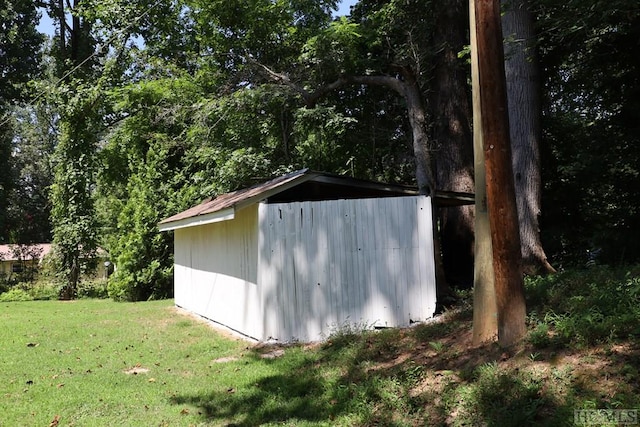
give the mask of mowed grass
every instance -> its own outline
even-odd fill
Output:
[[[629,270],[595,269],[564,273],[527,282],[529,336],[517,347],[506,350],[493,343],[471,345],[472,309],[467,299],[436,322],[405,329],[370,331],[339,329],[322,344],[283,346],[257,346],[222,334],[204,323],[173,308],[173,301],[123,303],[101,300],[15,302],[0,304],[0,426],[246,426],[269,425],[314,426],[573,426],[575,409],[640,409],[640,270],[636,267]]]
[[[193,425],[203,421],[197,407],[181,401],[181,396],[208,393],[214,390],[237,387],[250,378],[236,375],[239,363],[215,363],[215,359],[227,356],[240,355],[247,343],[226,339],[202,324],[176,313],[170,301],[149,302],[132,304],[117,303],[107,300],[80,300],[72,302],[46,301],[3,303],[0,307],[0,392],[0,426],[47,426],[57,418],[59,425],[94,426],[137,425]],[[270,368],[265,366],[258,375],[264,375]]]

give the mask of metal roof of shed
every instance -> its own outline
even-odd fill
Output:
[[[303,169],[271,180],[261,184],[221,195],[213,199],[207,199],[200,204],[163,220],[158,225],[161,232],[233,219],[236,211],[260,201],[277,202],[307,201],[345,199],[372,197],[385,197],[417,195],[419,191],[414,187],[381,183]],[[437,191],[435,197],[436,204],[442,206],[450,206],[474,203],[472,194]]]

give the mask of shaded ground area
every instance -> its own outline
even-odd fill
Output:
[[[574,409],[640,409],[640,352],[636,332],[640,330],[640,319],[629,303],[636,304],[640,288],[638,279],[619,278],[608,284],[603,278],[596,295],[583,276],[578,282],[561,274],[557,279],[528,284],[530,315],[528,320],[530,332],[526,342],[506,352],[494,343],[473,347],[471,343],[472,312],[468,301],[445,313],[442,321],[403,330],[360,331],[346,330],[336,331],[325,343],[284,347],[258,346],[250,348],[238,362],[247,364],[262,363],[273,366],[273,373],[252,383],[243,383],[197,395],[176,395],[173,403],[196,405],[209,422],[245,426],[265,424],[310,425],[374,425],[378,426],[469,425],[504,426],[543,425],[574,425]],[[609,312],[593,322],[583,322],[584,318],[594,313],[591,298],[599,298],[600,311]],[[627,323],[603,336],[602,325],[616,325],[622,314]],[[611,285],[617,290],[614,299],[602,301],[602,294],[612,294]],[[625,299],[625,307],[618,307],[621,299]]]

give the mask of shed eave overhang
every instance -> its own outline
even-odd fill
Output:
[[[162,222],[158,224],[159,231],[170,231],[185,228],[204,225],[212,223],[225,221],[234,219],[235,215],[235,210],[234,206],[218,211],[202,215],[199,215],[169,222]]]

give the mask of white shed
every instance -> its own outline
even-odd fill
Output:
[[[336,329],[347,326],[363,328],[404,326],[433,317],[436,306],[436,299],[431,198],[417,194],[414,188],[376,183],[321,173],[302,170],[247,189],[220,196],[159,222],[160,231],[174,230],[175,254],[175,305],[257,340],[300,341],[319,341]]]

